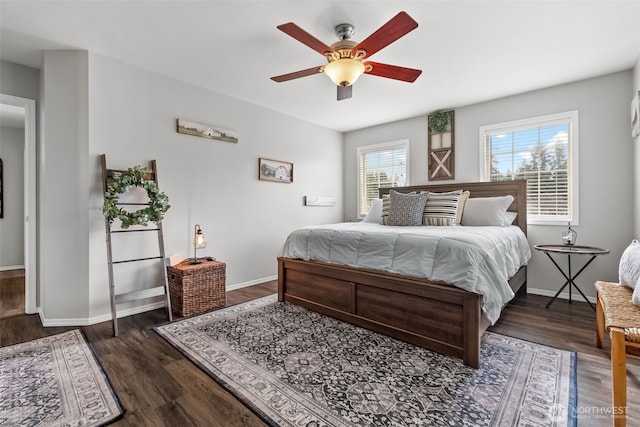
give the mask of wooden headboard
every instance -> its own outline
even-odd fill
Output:
[[[379,197],[389,193],[390,190],[404,193],[425,191],[442,192],[453,191],[459,189],[470,191],[470,198],[479,197],[492,197],[510,195],[514,197],[514,201],[507,210],[518,214],[513,224],[520,227],[526,235],[527,233],[527,210],[526,180],[514,180],[512,181],[488,182],[454,183],[426,185],[421,185],[402,187],[387,187],[379,189]]]

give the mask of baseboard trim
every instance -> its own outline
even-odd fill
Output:
[[[557,291],[546,290],[544,289],[539,289],[527,287],[527,293],[530,294],[545,296],[549,297],[553,297]],[[572,301],[585,302],[581,295],[577,291],[573,290],[572,293]],[[558,295],[558,298],[569,300],[569,295],[568,290],[567,292],[563,292]],[[586,295],[589,301],[594,304],[596,303],[596,297]]]
[[[5,271],[14,270],[25,269],[25,266],[23,265],[15,265],[13,266],[6,266],[0,267],[0,271]]]
[[[89,318],[52,319],[47,319],[40,307],[39,306],[38,311],[43,327],[66,326],[87,326],[112,320],[110,312],[102,315]],[[116,317],[120,318],[127,317],[133,315],[165,307],[164,301],[160,301],[132,308],[119,310]]]
[[[112,320],[110,312],[105,314],[89,318],[47,319],[40,307],[37,308],[43,327],[70,326],[87,326]],[[165,307],[164,300],[128,309],[118,310],[117,317],[121,318]],[[277,279],[277,275],[273,275],[262,278],[236,284],[226,287],[227,292],[275,280]]]
[[[272,275],[274,276],[269,276],[262,278],[249,281],[229,286],[226,289],[227,292],[247,287],[267,282],[275,280],[277,280],[277,275]]]

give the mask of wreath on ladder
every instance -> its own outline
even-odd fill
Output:
[[[167,195],[159,190],[154,181],[146,180],[144,177],[148,170],[140,166],[135,166],[128,169],[127,173],[114,172],[113,176],[113,180],[108,186],[104,198],[103,212],[111,224],[116,219],[121,220],[121,227],[126,229],[132,225],[141,225],[145,226],[150,222],[158,223],[163,220],[164,215],[170,207]],[[128,211],[118,206],[119,196],[130,191],[134,187],[138,187],[142,188],[146,191],[149,201],[147,206],[136,211]]]

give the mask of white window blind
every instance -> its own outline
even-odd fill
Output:
[[[408,148],[409,144],[408,140],[404,140],[381,144],[359,147],[357,151],[358,153],[358,212],[360,216],[365,216],[370,207],[372,199],[378,198],[378,189],[381,187],[395,187],[408,185],[407,177],[408,175]]]
[[[497,181],[521,179],[527,179],[527,202],[528,222],[535,224],[577,222],[577,111],[563,113],[488,126],[480,127],[481,159],[481,181]]]

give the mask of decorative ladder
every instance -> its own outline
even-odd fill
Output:
[[[124,303],[139,300],[147,299],[159,296],[164,296],[168,314],[169,321],[173,321],[166,265],[165,252],[163,235],[162,222],[158,222],[155,228],[131,229],[126,229],[112,230],[110,220],[105,216],[106,241],[107,245],[108,269],[109,284],[111,311],[114,336],[118,336],[118,322],[116,305]],[[117,294],[114,282],[114,265],[142,261],[153,260],[155,259],[159,260],[161,266],[163,281],[165,283],[149,288]],[[159,256],[130,259],[126,259],[114,261],[112,253],[112,243],[111,238],[112,234],[121,233],[153,232],[157,232],[159,251]],[[102,154],[100,157],[102,172],[103,192],[106,196],[109,181],[113,179],[115,172],[125,175],[129,172],[124,170],[107,169],[106,165],[106,155]],[[151,171],[145,175],[145,179],[152,180],[158,186],[157,168],[155,160],[151,160]],[[148,205],[148,203],[119,203],[119,205]]]

